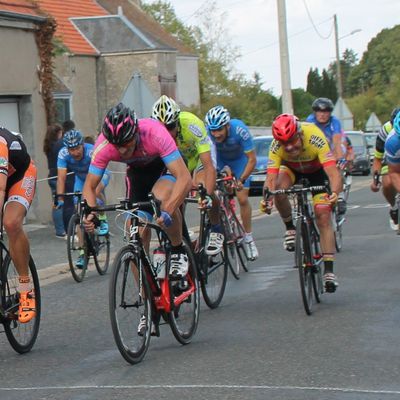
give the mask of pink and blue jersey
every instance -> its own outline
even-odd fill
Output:
[[[160,157],[166,166],[170,163],[182,157],[181,156],[175,142],[164,125],[160,122],[150,118],[146,118],[138,120],[139,134],[137,143],[133,155],[128,159],[122,159],[117,147],[109,142],[101,133],[96,141],[90,166],[89,172],[96,175],[101,175],[110,161],[122,162],[131,167],[145,167],[156,159]]]

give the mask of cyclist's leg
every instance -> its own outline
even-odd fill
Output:
[[[212,256],[218,254],[222,250],[224,241],[224,234],[223,236],[220,220],[219,206],[220,206],[218,199],[214,191],[211,195],[212,201],[212,205],[208,213],[211,225],[211,231],[209,235],[206,247],[206,254]],[[199,159],[199,164],[193,173],[193,182],[196,187],[201,183],[205,188],[207,177],[206,171],[201,163]]]
[[[382,184],[382,193],[386,200],[389,204],[390,208],[389,213],[390,217],[389,222],[392,230],[398,230],[398,211],[396,199],[396,195],[397,193],[392,183],[391,178],[389,174],[387,165],[384,165],[381,170]]]
[[[172,219],[172,225],[164,230],[166,232],[171,242],[171,253],[170,276],[171,279],[183,279],[187,274],[189,265],[186,251],[183,245],[182,236],[182,216],[179,208],[171,215]],[[171,175],[167,174],[160,177],[155,184],[152,191],[156,198],[161,201],[161,208],[163,207],[163,203],[169,199],[173,190],[176,179]]]
[[[321,248],[324,264],[324,276],[326,291],[329,292],[335,292],[337,285],[337,280],[334,274],[335,241],[331,215],[331,205],[328,200],[326,193],[314,194],[313,201],[316,219],[316,223],[320,232],[320,240]],[[310,185],[323,185],[326,179],[325,174],[322,169],[310,175]]]
[[[276,195],[274,201],[275,201],[275,205],[279,213],[284,224],[286,229],[283,246],[288,251],[294,251],[295,245],[295,241],[296,229],[293,222],[291,206],[287,195]],[[297,176],[290,169],[285,166],[281,166],[278,176],[277,181],[276,189],[287,189],[291,187],[295,182],[297,180]]]
[[[97,204],[100,206],[104,205],[106,201],[105,193],[105,189],[107,186],[109,182],[110,178],[110,173],[107,169],[104,173],[102,178],[100,182],[96,188],[96,194]],[[109,228],[106,213],[100,213],[99,216],[100,225],[98,228],[98,234],[101,235],[107,235],[109,231]]]
[[[243,188],[241,191],[237,191],[236,194],[239,204],[240,208],[240,212],[243,225],[245,232],[245,240],[247,253],[247,257],[251,260],[255,260],[258,256],[258,251],[253,238],[252,233],[252,208],[248,198],[249,197],[250,179],[248,178],[243,184]],[[242,175],[247,165],[248,160],[246,156],[238,160],[227,164],[232,170],[234,175],[238,178]]]
[[[33,318],[36,312],[35,305],[34,293],[32,293],[33,284],[29,275],[29,266],[30,250],[29,241],[27,236],[23,229],[23,221],[28,210],[32,202],[35,192],[35,186],[37,175],[37,169],[32,162],[21,180],[15,183],[9,190],[7,200],[4,207],[3,220],[4,228],[7,233],[9,244],[10,255],[12,259],[19,276],[19,285],[18,290],[20,294],[19,319],[20,322],[27,322]]]

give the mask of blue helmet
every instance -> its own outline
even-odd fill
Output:
[[[394,108],[392,112],[390,117],[390,121],[393,127],[394,120],[395,118],[398,114],[400,110],[400,107],[395,107],[397,108]]]
[[[78,146],[82,144],[84,141],[83,137],[80,131],[72,129],[66,132],[63,137],[63,143],[65,147],[69,148],[73,148]]]
[[[399,112],[394,119],[393,124],[393,128],[398,136],[400,136],[400,112]]]
[[[221,105],[219,105],[210,109],[207,113],[205,117],[205,121],[208,129],[213,130],[218,130],[225,125],[229,123],[230,119],[230,115],[227,109]]]

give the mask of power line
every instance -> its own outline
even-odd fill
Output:
[[[256,49],[250,51],[242,55],[242,56],[246,56],[255,52],[257,52],[266,48],[271,47],[280,43],[278,41],[274,41],[274,42]],[[310,27],[309,27],[288,36],[291,37],[289,38],[297,36],[314,28]],[[321,25],[331,20],[331,17],[327,19],[317,24],[320,25]]]
[[[333,23],[332,26],[331,30],[328,35],[329,36],[323,36],[318,30],[313,20],[310,12],[307,5],[306,0],[303,0],[303,3],[305,7],[307,14],[312,25],[315,31],[319,37],[325,40],[329,38],[332,34],[333,30]]]

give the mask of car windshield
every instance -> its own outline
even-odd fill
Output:
[[[272,138],[267,138],[269,139],[264,139],[254,140],[255,150],[257,158],[258,157],[268,157],[269,148],[272,141]]]
[[[353,147],[354,146],[361,147],[361,146],[365,146],[365,142],[364,142],[362,134],[347,134],[347,135],[351,141]]]

